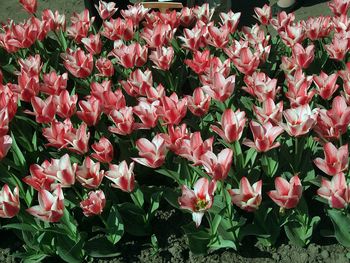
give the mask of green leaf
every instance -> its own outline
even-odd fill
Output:
[[[123,219],[125,230],[127,232],[131,234],[131,235],[140,236],[145,236],[149,235],[151,231],[150,226],[146,224],[145,219],[146,215],[143,209],[142,209],[134,204],[130,203],[124,203],[118,206],[120,210],[119,211]]]
[[[210,244],[210,250],[217,250],[223,248],[231,248],[236,249],[236,243],[231,240],[224,240],[222,236],[218,235],[213,243]]]
[[[83,251],[82,247],[83,243],[83,240],[80,240],[77,242],[74,241],[67,236],[61,235],[57,235],[56,238],[57,243],[56,245],[56,249],[58,256],[66,262],[73,263],[79,263],[83,261]]]
[[[330,217],[333,224],[334,229],[336,238],[339,243],[346,247],[350,247],[350,219],[349,214],[343,212],[339,210],[333,209],[329,209],[327,212],[329,217]]]
[[[119,255],[120,255],[115,246],[111,244],[107,238],[103,237],[99,237],[101,238],[95,238],[90,240],[85,243],[84,248],[87,254],[92,257],[96,258],[111,257],[115,257]]]
[[[21,166],[22,168],[26,166],[26,160],[22,152],[18,146],[16,141],[15,137],[11,131],[12,144],[11,149],[13,153],[15,158],[14,157],[15,164]]]
[[[64,214],[60,221],[64,227],[63,230],[65,230],[67,234],[73,240],[77,240],[78,238],[77,228],[76,225],[77,225],[76,221],[72,215],[68,212],[67,208],[64,209]]]
[[[179,183],[181,182],[180,178],[180,174],[177,172],[166,169],[159,169],[154,172],[156,172],[160,174],[164,175],[170,178]]]
[[[169,187],[165,188],[163,195],[166,201],[175,208],[179,209],[180,207],[178,201],[179,196],[180,198],[180,193],[177,191],[171,188],[167,188]]]
[[[204,230],[198,230],[193,222],[190,223],[182,227],[186,234],[189,242],[189,247],[192,253],[197,254],[206,254],[208,249],[208,247],[210,240],[210,234]]]
[[[107,238],[112,244],[116,244],[122,237],[124,233],[124,225],[121,217],[119,213],[116,205],[115,205],[111,207],[109,215],[106,224],[107,222],[106,228]]]
[[[150,206],[148,214],[148,220],[150,220],[154,215],[155,211],[159,208],[160,204],[161,197],[163,192],[159,191],[152,194],[150,202]]]
[[[34,232],[34,233],[38,231],[34,226],[24,223],[12,223],[14,224],[9,224],[2,226],[2,228],[9,229],[14,229],[23,231]]]

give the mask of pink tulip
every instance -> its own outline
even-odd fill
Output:
[[[237,141],[241,138],[245,124],[246,120],[245,116],[245,112],[239,110],[239,109],[235,112],[231,109],[226,109],[223,113],[221,117],[221,124],[220,122],[221,129],[217,126],[213,125],[210,126],[211,129],[227,142],[230,143]]]
[[[309,104],[305,104],[296,108],[288,109],[282,112],[286,120],[286,124],[282,123],[280,124],[283,128],[290,136],[297,137],[307,134],[313,127],[316,123],[316,121],[318,114],[318,108],[311,110]]]
[[[143,31],[141,31],[140,35],[146,42],[150,48],[154,48],[158,49],[164,46],[169,44],[173,38],[175,31],[169,24],[164,24],[159,22],[158,24],[154,25],[149,25],[143,28]]]
[[[320,188],[318,189],[317,194],[328,201],[330,207],[338,209],[343,209],[347,207],[350,201],[350,185],[347,185],[345,176],[343,173],[339,173],[334,176],[331,181],[328,180],[324,178],[322,178],[322,184]]]
[[[66,140],[67,136],[69,136],[69,134],[75,133],[75,129],[74,129],[70,120],[71,119],[66,119],[64,122],[60,122],[56,120],[53,120],[53,121],[49,127],[45,128],[42,129],[43,136],[50,142],[45,146],[51,146],[57,148],[64,148],[69,144]]]
[[[342,146],[338,149],[330,142],[329,142],[324,145],[324,151],[325,159],[317,158],[314,161],[315,165],[321,170],[328,175],[334,176],[335,175],[339,173],[344,172],[348,169],[348,159],[349,157],[348,146],[347,144]]]
[[[101,183],[104,176],[104,170],[100,170],[100,164],[99,162],[95,162],[90,159],[90,157],[86,157],[82,165],[77,167],[76,176],[77,180],[85,187],[89,189],[95,189],[99,187]]]
[[[142,21],[150,9],[146,8],[141,4],[136,4],[134,5],[129,5],[127,10],[121,10],[121,15],[126,19],[131,19],[136,27],[138,27],[140,22],[141,21]]]
[[[215,8],[210,8],[209,3],[205,3],[200,6],[196,6],[193,8],[193,12],[197,19],[200,20],[205,23],[209,23],[214,13]]]
[[[214,74],[214,78],[212,84],[210,85],[206,85],[202,87],[203,91],[209,95],[212,98],[221,102],[223,102],[230,97],[233,93],[235,86],[235,75],[233,75],[227,78],[222,74],[218,72]]]
[[[168,134],[162,134],[162,136],[166,142],[168,148],[172,151],[177,154],[179,154],[179,150],[181,146],[184,139],[188,139],[190,138],[190,134],[185,123],[184,123],[180,126],[174,127],[173,125],[169,125],[168,128]]]
[[[91,147],[95,152],[96,153],[91,154],[91,157],[102,163],[109,163],[112,161],[114,153],[114,151],[113,147],[111,143],[107,138],[103,137],[101,137],[99,141],[94,143]]]
[[[127,135],[132,133],[136,127],[135,126],[135,121],[133,115],[133,108],[131,107],[125,107],[118,110],[114,110],[111,112],[109,116],[112,120],[115,126],[111,126],[108,128],[110,132],[115,133],[121,135]]]
[[[97,55],[101,53],[102,47],[102,43],[100,38],[100,34],[95,34],[97,35],[90,34],[90,36],[85,38],[82,38],[81,42],[84,44],[85,48],[89,53],[93,55]]]
[[[116,89],[114,92],[110,90],[111,91],[106,91],[99,95],[102,96],[99,98],[102,105],[101,106],[103,113],[104,113],[109,116],[113,111],[114,110],[121,110],[121,109],[126,107],[126,101],[121,89]]]
[[[195,19],[192,8],[187,7],[183,7],[180,12],[180,21],[181,25],[185,28],[187,28],[192,25],[195,21]]]
[[[57,115],[61,117],[62,118],[69,118],[76,113],[76,104],[78,99],[78,95],[77,94],[70,96],[68,91],[66,90],[62,90],[62,91],[59,95],[55,95],[54,99],[57,106]]]
[[[140,100],[138,104],[138,105],[133,107],[133,112],[138,116],[142,123],[143,124],[139,124],[140,128],[143,128],[148,129],[153,128],[157,125],[158,121],[157,109],[158,109],[160,103],[158,100],[151,103],[150,103],[146,101]]]
[[[132,20],[130,19],[125,19],[125,20],[119,17],[115,19],[112,19],[112,18],[108,21],[103,21],[103,29],[101,33],[102,35],[111,40],[114,41],[122,39],[126,41],[132,40],[132,39],[134,35],[134,24]]]
[[[36,122],[41,123],[50,123],[54,118],[56,113],[57,107],[56,102],[53,96],[51,95],[44,101],[39,97],[32,97],[31,102],[34,112],[27,110],[23,111],[28,114],[33,115],[36,117]]]
[[[90,18],[88,9],[85,9],[84,11],[80,13],[75,13],[75,11],[71,17],[71,25],[67,30],[67,35],[71,38],[73,38],[76,43],[80,45],[82,38],[83,38],[87,37],[90,27],[94,21],[94,17]]]
[[[22,6],[27,12],[31,14],[35,14],[37,10],[37,0],[19,0],[19,1]]]
[[[97,59],[95,65],[100,74],[100,76],[108,77],[112,77],[114,74],[114,67],[111,61],[111,60],[108,59],[103,57],[99,57],[101,58]]]
[[[279,206],[282,208],[288,209],[295,208],[298,204],[301,197],[303,188],[301,184],[301,182],[297,174],[295,176],[291,178],[289,182],[285,179],[281,177],[277,177],[275,180],[275,186],[276,190],[270,191],[268,193],[269,197]]]
[[[46,94],[51,95],[59,95],[62,91],[66,90],[67,85],[68,75],[67,73],[63,73],[62,75],[58,75],[55,71],[50,71],[52,72],[43,75],[43,81],[44,83],[40,85],[40,91]]]
[[[41,165],[35,164],[31,164],[29,168],[30,174],[22,179],[25,183],[32,187],[39,192],[42,188],[43,189],[50,191],[51,189],[51,185],[55,182],[55,178],[50,177],[45,174],[43,170],[51,164],[46,160]]]
[[[42,189],[39,191],[38,196],[39,205],[28,208],[26,211],[32,215],[44,221],[51,222],[58,222],[64,214],[64,199],[63,192],[60,185],[57,185],[56,189],[52,193],[46,190]]]
[[[102,213],[106,203],[106,201],[104,193],[102,190],[97,190],[95,191],[90,191],[88,194],[88,198],[80,202],[80,206],[83,210],[83,214],[87,217],[98,215]]]
[[[5,107],[1,110],[0,111],[0,136],[3,136],[7,134],[9,129],[9,122],[10,122],[7,108]]]
[[[270,19],[272,18],[271,6],[270,6],[266,4],[261,8],[257,7],[254,8],[254,12],[255,12],[257,18],[262,25],[268,25],[270,23]]]
[[[67,148],[74,152],[81,154],[85,154],[88,150],[88,144],[90,136],[90,132],[87,132],[87,127],[85,123],[82,123],[77,130],[73,130],[68,133],[64,135],[66,142],[71,146]]]
[[[329,2],[328,5],[330,9],[333,13],[334,15],[338,16],[342,15],[346,15],[348,10],[350,6],[350,1],[348,0],[333,0]]]
[[[208,151],[204,154],[201,157],[201,163],[208,174],[215,180],[225,180],[227,177],[230,170],[233,158],[233,152],[231,149],[225,148],[217,155],[210,151]]]
[[[105,2],[101,0],[99,1],[99,6],[95,5],[95,7],[99,14],[102,19],[102,20],[106,20],[114,15],[118,8],[115,8],[116,3],[114,2]]]
[[[179,100],[177,95],[174,91],[169,97],[167,96],[163,96],[160,100],[161,104],[160,105],[157,109],[157,113],[159,117],[163,120],[165,124],[178,125],[185,116],[187,112],[187,98],[185,97],[180,100]]]
[[[209,27],[208,25],[209,38],[208,43],[218,49],[222,49],[223,48],[228,44],[229,40],[229,36],[230,32],[229,28],[225,25],[224,25],[219,28],[215,27],[214,25],[210,25]]]
[[[194,28],[190,29],[186,28],[183,31],[183,36],[179,36],[179,39],[183,42],[182,47],[185,48],[189,49],[195,52],[197,50],[202,47],[206,46],[207,42],[205,37],[205,33],[206,29],[202,26],[198,26],[201,24],[197,22]]]
[[[43,22],[49,25],[50,26],[48,26],[51,31],[56,31],[60,29],[62,29],[64,32],[66,29],[66,18],[64,14],[60,14],[57,10],[53,12],[53,11],[49,9],[45,9],[42,13],[42,18]]]
[[[242,209],[248,212],[253,212],[258,209],[261,203],[262,199],[261,193],[262,187],[262,180],[259,181],[255,183],[254,183],[252,187],[251,185],[246,177],[242,177],[241,181],[240,182],[240,188],[238,189],[232,189],[228,190],[230,195],[231,195],[232,203],[236,205]]]
[[[0,192],[0,217],[3,218],[12,218],[17,215],[20,209],[19,193],[19,189],[18,186],[15,187],[13,193],[7,184],[5,184],[2,188]]]
[[[165,71],[169,70],[170,67],[172,63],[174,56],[174,51],[172,47],[171,46],[169,47],[159,47],[154,51],[152,51],[149,57],[149,59],[153,62],[155,66],[154,67],[160,70],[164,70]]]
[[[135,178],[133,170],[134,168],[134,162],[130,163],[130,164],[129,168],[128,166],[125,160],[118,165],[110,164],[109,167],[109,171],[106,172],[106,178],[107,178],[112,181],[112,187],[118,188],[119,189],[125,192],[129,192],[130,193],[134,190],[135,182]]]
[[[18,85],[14,86],[17,89],[14,91],[20,95],[20,99],[27,102],[30,102],[33,97],[37,96],[40,90],[39,80],[39,76],[37,75],[31,75],[23,71],[22,70],[19,76],[18,74]]]
[[[272,79],[268,77],[269,76],[262,72],[255,72],[251,75],[245,75],[244,77],[244,81],[247,86],[248,87],[242,87],[242,89],[258,99],[261,103],[265,101],[269,98],[273,100],[274,100],[276,95],[279,91],[281,87],[277,87],[277,79]]]
[[[203,216],[206,211],[211,208],[213,203],[214,195],[216,188],[216,181],[214,180],[210,182],[205,178],[200,178],[194,185],[194,190],[189,189],[187,186],[183,185],[182,188],[182,196],[178,198],[178,202],[180,206],[180,208],[188,210],[192,212],[192,218],[196,225],[196,228],[200,226]]]
[[[5,136],[0,136],[0,160],[4,158],[7,154],[12,145],[12,140],[11,136],[7,135],[3,135]]]
[[[329,36],[331,30],[333,26],[331,21],[331,17],[329,16],[320,16],[316,17],[309,17],[303,24],[305,31],[306,37],[312,40],[316,40],[325,37]]]
[[[157,168],[161,166],[162,166],[165,161],[166,154],[167,152],[166,143],[165,141],[160,134],[158,134],[150,141],[144,138],[138,139],[136,142],[136,147],[138,148],[139,152],[139,156],[143,158],[131,158],[135,161],[145,166],[153,168]]]
[[[317,118],[317,124],[314,129],[319,136],[326,139],[339,139],[342,134],[346,133],[348,126],[350,122],[350,107],[346,103],[345,98],[338,96],[333,99],[332,106],[331,110],[321,109],[319,110],[319,114]]]
[[[141,46],[139,43],[135,42],[127,46],[124,44],[122,44],[109,53],[109,56],[113,55],[116,59],[118,64],[119,64],[125,68],[129,68],[140,67],[144,65],[146,63],[147,59],[148,49],[146,46]]]
[[[233,34],[236,30],[238,26],[240,20],[241,14],[240,12],[234,13],[233,14],[232,10],[230,10],[226,13],[223,12],[219,14],[222,25],[224,25],[228,27],[230,33]]]
[[[100,100],[99,100],[93,96],[89,96],[88,100],[80,100],[78,104],[79,104],[80,111],[77,111],[76,114],[78,118],[85,122],[88,126],[95,126],[98,122],[100,118],[101,112],[101,107]]]
[[[193,58],[191,59],[186,59],[184,60],[185,64],[191,68],[195,73],[200,74],[201,74],[207,71],[207,70],[210,66],[211,63],[210,50],[207,49],[202,52],[198,50],[195,50],[193,53]]]
[[[200,88],[196,88],[193,93],[193,96],[187,96],[188,108],[195,116],[203,116],[208,112],[210,105],[211,99],[209,95],[204,94],[203,90]]]
[[[258,67],[260,63],[260,60],[258,55],[256,51],[254,54],[253,54],[249,47],[243,47],[240,51],[238,56],[232,58],[232,61],[235,67],[242,73],[247,75],[251,75]]]
[[[297,44],[301,44],[302,42],[305,38],[305,30],[302,24],[303,23],[298,22],[300,23],[295,23],[286,25],[286,27],[284,31],[280,31],[279,34],[280,35],[283,42],[288,46],[293,49],[293,47]]]
[[[68,49],[65,53],[61,54],[61,58],[65,61],[63,63],[65,67],[74,77],[81,78],[87,78],[91,73],[93,69],[93,56],[90,54],[86,54],[79,48],[75,51]]]
[[[268,99],[263,102],[263,107],[261,108],[255,105],[253,105],[253,110],[255,115],[260,123],[263,123],[270,122],[275,125],[277,125],[281,122],[282,118],[283,106],[283,101],[278,102],[276,105],[272,98],[266,98]]]
[[[251,130],[253,134],[254,141],[252,141],[248,139],[244,139],[243,144],[247,146],[255,149],[259,152],[266,152],[272,149],[280,146],[280,142],[275,142],[275,140],[282,132],[283,134],[283,128],[282,128],[278,126],[274,126],[269,122],[266,123],[262,125],[254,121],[251,121],[249,125]]]
[[[334,35],[334,36],[331,43],[329,44],[324,45],[324,47],[329,55],[330,58],[341,61],[344,59],[349,50],[349,40],[343,36]]]
[[[130,96],[135,96],[133,97],[140,96],[145,96],[146,94],[146,90],[147,90],[153,86],[153,81],[152,72],[148,69],[143,72],[139,69],[134,70],[136,71],[131,72],[127,80],[125,81],[121,81],[121,84],[123,88]]]
[[[338,74],[336,73],[334,73],[330,75],[328,75],[322,71],[321,72],[319,76],[314,76],[313,78],[314,82],[316,85],[318,90],[318,94],[324,99],[326,100],[329,99],[338,88],[339,86],[336,82],[338,78]]]
[[[299,67],[303,69],[308,68],[314,59],[314,53],[315,47],[313,44],[308,46],[305,50],[301,44],[297,43],[292,47],[292,54],[295,61]]]

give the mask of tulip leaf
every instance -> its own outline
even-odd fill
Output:
[[[124,233],[124,225],[121,217],[119,213],[116,205],[115,205],[111,207],[109,215],[107,220],[106,231],[107,235],[107,239],[114,245],[121,239]]]
[[[149,225],[146,224],[145,219],[146,215],[143,209],[142,209],[134,204],[130,203],[124,203],[118,206],[120,211],[119,212],[121,215],[124,223],[125,231],[131,234],[131,235],[140,236],[145,236],[149,235],[151,230],[149,226]]]
[[[74,241],[67,236],[63,235],[57,235],[56,238],[57,243],[56,244],[56,250],[59,257],[66,262],[73,263],[79,263],[83,261],[83,250],[82,248],[83,244],[83,240],[75,241]]]
[[[26,159],[23,154],[20,148],[18,146],[14,135],[11,131],[12,144],[11,149],[14,155],[14,161],[16,165],[18,165],[23,168],[24,167],[26,166]]]
[[[193,222],[190,223],[182,227],[186,234],[189,242],[189,247],[192,253],[197,254],[203,254],[207,253],[210,240],[210,235],[207,231],[203,230],[198,230]]]
[[[163,195],[165,199],[169,204],[175,208],[179,209],[180,207],[179,208],[178,198],[180,197],[180,193],[177,191],[173,189],[167,187],[166,189],[165,187],[164,193]]]
[[[115,246],[111,244],[111,242],[104,237],[99,237],[101,238],[95,238],[90,240],[85,243],[84,248],[86,252],[89,256],[97,258],[106,257],[115,257],[121,254],[118,252]]]
[[[160,174],[164,175],[170,178],[179,183],[181,182],[180,178],[180,174],[178,172],[172,171],[168,169],[159,169],[154,172],[156,172]]]
[[[14,229],[24,231],[32,232],[36,232],[37,230],[38,229],[33,226],[25,223],[12,223],[14,224],[9,224],[2,226],[2,228],[7,229]]]
[[[346,247],[350,247],[350,218],[349,214],[345,213],[342,211],[334,209],[329,209],[327,212],[333,224],[335,237],[339,243]]]

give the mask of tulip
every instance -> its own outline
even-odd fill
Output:
[[[235,67],[242,73],[247,75],[251,75],[258,67],[260,63],[260,60],[258,55],[256,52],[253,54],[249,47],[243,47],[240,51],[239,55],[236,57],[232,57],[232,61]]]
[[[270,122],[275,125],[277,125],[281,122],[282,118],[283,106],[283,101],[280,102],[276,104],[275,103],[271,98],[269,98],[263,102],[263,107],[261,108],[255,105],[253,105],[253,110],[255,114],[255,115],[260,123],[265,123]]]
[[[350,107],[346,105],[346,101],[342,96],[338,96],[333,99],[332,105],[332,109],[328,110],[324,109],[320,109],[317,118],[317,124],[314,128],[317,134],[323,138],[330,139],[339,139],[342,134],[346,133],[348,126],[350,122]]]
[[[149,47],[158,49],[162,47],[163,46],[168,45],[171,41],[175,32],[175,30],[171,28],[172,27],[168,24],[159,23],[156,25],[152,25],[152,27],[148,26],[145,27],[141,33],[140,36],[145,40]]]
[[[196,88],[193,93],[193,96],[187,96],[188,108],[195,116],[199,116],[200,117],[205,115],[209,110],[211,99],[212,98],[208,95],[204,94],[203,90],[200,88]]]
[[[348,146],[347,144],[342,146],[338,149],[330,142],[328,142],[323,147],[324,151],[325,159],[317,158],[314,161],[315,165],[321,170],[328,175],[333,176],[339,173],[344,172],[348,169],[348,161],[349,155]]]
[[[233,151],[230,149],[226,148],[221,151],[217,156],[212,152],[211,151],[207,151],[206,153],[201,156],[201,163],[208,174],[215,180],[225,180],[227,177],[230,170],[233,158]]]
[[[253,212],[258,209],[261,203],[262,199],[261,193],[262,187],[262,180],[259,181],[253,184],[253,186],[252,187],[250,183],[246,177],[242,177],[241,181],[240,182],[240,188],[238,189],[232,189],[228,190],[230,195],[231,195],[232,203],[236,205],[242,209],[248,212]]]
[[[100,118],[101,112],[101,104],[99,100],[93,96],[90,96],[87,101],[81,100],[78,102],[79,106],[81,110],[76,112],[76,115],[82,120],[89,126],[95,126],[98,122]]]
[[[141,4],[136,4],[132,6],[131,6],[126,10],[121,10],[121,15],[126,19],[128,18],[132,20],[136,28],[139,24],[144,18],[149,11],[151,9],[146,8]]]
[[[210,50],[207,49],[202,52],[198,50],[195,50],[193,53],[193,60],[187,59],[184,60],[185,64],[191,68],[195,73],[200,74],[201,74],[207,71],[205,70],[210,67],[211,58],[210,57]]]
[[[333,177],[331,181],[326,180],[328,179],[322,178],[322,182],[321,187],[317,190],[317,194],[328,201],[330,207],[338,209],[343,209],[347,207],[350,201],[350,186],[346,184],[346,179],[344,174],[342,173],[338,173]]]
[[[144,128],[148,129],[153,128],[157,125],[158,121],[157,108],[158,110],[159,104],[160,103],[158,100],[151,103],[150,103],[146,101],[140,100],[137,106],[133,107],[133,112],[139,117],[143,124],[139,124],[140,128]]]
[[[41,91],[46,94],[51,95],[59,95],[62,91],[66,90],[67,85],[68,75],[67,73],[60,75],[57,74],[55,70],[51,72],[43,75],[43,81],[44,83],[40,85],[40,91]]]
[[[126,103],[125,98],[121,90],[122,89],[118,89],[113,92],[114,91],[106,91],[99,95],[103,95],[99,98],[102,104],[101,106],[103,113],[104,113],[109,116],[113,111],[114,110],[121,110],[121,109],[126,107]]]
[[[67,35],[72,38],[73,38],[76,43],[80,45],[82,38],[83,38],[87,37],[90,27],[94,20],[94,17],[90,18],[88,9],[85,9],[84,11],[80,13],[75,13],[75,11],[71,17],[71,27],[67,28]]]
[[[182,188],[182,196],[178,198],[178,202],[180,206],[180,208],[188,210],[192,212],[192,218],[196,225],[196,228],[200,226],[203,216],[206,211],[212,207],[214,195],[216,188],[216,181],[210,181],[206,178],[200,178],[194,185],[193,190],[189,189],[187,186],[183,185]]]
[[[350,1],[348,0],[333,0],[328,3],[328,5],[333,14],[337,16],[344,15],[346,15],[348,10],[350,6]]]
[[[292,54],[295,61],[299,67],[303,69],[308,68],[314,59],[314,53],[315,47],[313,44],[308,46],[305,50],[301,44],[297,43],[292,47]]]
[[[229,40],[229,36],[230,32],[229,28],[225,25],[224,25],[219,28],[218,28],[213,25],[209,25],[211,26],[208,26],[209,39],[208,43],[216,48],[221,49],[225,47],[228,44]]]
[[[226,109],[223,113],[221,118],[220,129],[218,126],[212,125],[210,127],[214,132],[218,134],[221,138],[225,140],[226,142],[231,143],[240,139],[242,135],[246,120],[245,116],[245,112],[239,110],[239,109],[235,112],[231,109]]]
[[[215,73],[212,85],[206,85],[202,87],[203,91],[209,95],[212,98],[221,102],[223,102],[230,97],[233,93],[235,86],[235,75],[233,75],[227,78],[222,74],[220,73]]]
[[[66,142],[72,147],[67,147],[72,151],[80,154],[84,154],[89,151],[88,150],[88,144],[90,136],[90,132],[87,132],[87,127],[85,123],[82,123],[77,130],[73,130],[68,133],[64,135]]]
[[[233,13],[232,10],[228,10],[230,11],[226,13],[222,12],[219,14],[222,25],[224,25],[228,27],[230,33],[233,34],[236,30],[238,26],[240,20],[241,14],[241,12]]]
[[[20,99],[27,102],[30,102],[33,97],[37,96],[40,90],[39,80],[39,76],[37,75],[31,75],[23,71],[22,70],[19,76],[18,74],[18,83],[17,90],[16,92],[20,94]]]
[[[53,120],[53,121],[49,127],[45,128],[42,129],[43,136],[50,142],[45,146],[51,146],[57,148],[64,148],[66,147],[68,143],[66,140],[67,136],[75,131],[70,120],[71,119],[67,119],[63,122],[60,122],[56,120]]]
[[[50,191],[52,187],[50,186],[55,182],[55,178],[47,176],[48,175],[44,173],[44,169],[50,165],[49,161],[44,161],[41,165],[35,164],[31,164],[29,168],[30,174],[22,179],[25,183],[32,187],[39,192],[42,188],[43,189]]]
[[[331,43],[329,44],[324,45],[324,47],[329,55],[330,58],[341,61],[344,59],[349,50],[349,40],[346,38],[335,35],[334,36]]]
[[[288,46],[291,48],[292,48],[297,44],[301,44],[305,37],[305,30],[302,24],[303,23],[298,22],[300,23],[295,23],[286,25],[285,31],[280,31],[279,33],[283,42]]]
[[[180,21],[181,25],[185,28],[187,28],[194,23],[195,19],[192,8],[184,7],[183,7],[180,12]]]
[[[55,190],[52,193],[44,189],[41,189],[38,194],[39,205],[28,208],[26,211],[32,215],[44,221],[51,222],[58,222],[64,214],[64,199],[63,192],[60,185],[57,185]]]
[[[118,110],[113,110],[110,114],[109,116],[112,120],[115,125],[115,127],[111,126],[108,128],[110,132],[115,133],[121,135],[127,135],[132,133],[135,128],[135,121],[133,115],[133,108],[131,107],[125,107]]]
[[[136,147],[138,148],[139,152],[139,156],[143,158],[131,158],[135,161],[145,166],[153,168],[157,168],[161,166],[162,166],[165,161],[166,154],[167,152],[166,143],[165,141],[159,133],[158,135],[157,135],[153,138],[151,142],[148,140],[144,138],[138,139],[136,142]]]
[[[0,110],[0,136],[3,136],[7,134],[9,129],[9,118],[8,111],[6,107],[5,107]]]
[[[270,23],[270,19],[272,18],[271,6],[270,6],[266,4],[261,8],[257,7],[254,8],[254,11],[256,15],[256,17],[262,25],[268,25]]]
[[[108,21],[103,21],[103,29],[101,33],[102,35],[111,40],[114,41],[122,39],[126,41],[132,40],[132,39],[134,35],[134,24],[132,20],[130,19],[125,19],[125,20],[119,17],[115,19],[112,19],[112,18]]]
[[[205,47],[207,43],[205,36],[206,27],[200,26],[198,21],[195,27],[191,29],[185,28],[183,31],[183,36],[179,36],[179,39],[184,42],[182,45],[182,47],[189,49],[194,52],[198,50],[199,48],[204,47]]]
[[[80,202],[80,206],[83,210],[83,214],[87,217],[98,215],[102,213],[106,203],[106,201],[104,193],[101,189],[96,191],[90,191],[88,194],[88,198]]]
[[[61,54],[61,58],[65,61],[63,63],[65,67],[74,77],[81,78],[87,78],[91,73],[93,69],[93,56],[90,54],[85,54],[84,51],[79,48],[75,51],[68,49],[66,52]]]
[[[130,193],[134,190],[135,184],[135,178],[133,170],[134,168],[134,162],[130,163],[130,164],[129,168],[128,166],[125,160],[118,165],[110,164],[109,167],[109,171],[106,172],[106,178],[107,178],[112,181],[112,185],[111,186],[119,189],[125,192],[129,192]]]
[[[328,75],[322,71],[321,72],[319,76],[314,76],[313,78],[314,82],[316,85],[318,90],[318,94],[324,99],[326,100],[329,99],[338,88],[339,86],[336,82],[338,78],[338,74],[336,73],[334,73],[330,75]]]
[[[95,65],[98,71],[100,72],[100,76],[107,77],[112,77],[114,74],[114,67],[111,61],[111,60],[108,59],[103,57],[99,57],[101,58],[97,59]]]
[[[154,51],[152,51],[149,57],[149,58],[155,65],[154,67],[160,70],[168,71],[169,70],[174,57],[174,51],[172,47],[171,46],[169,47],[159,47]]]
[[[146,90],[151,87],[153,86],[153,81],[152,72],[148,69],[143,72],[139,69],[134,70],[136,71],[131,72],[127,81],[121,81],[121,84],[124,90],[131,96],[145,96],[146,94]]]
[[[168,134],[162,134],[162,136],[166,142],[168,148],[172,151],[177,154],[179,153],[179,149],[184,139],[188,139],[190,138],[190,134],[185,123],[184,123],[180,126],[174,127],[173,125],[169,125],[168,128]]]
[[[62,118],[69,118],[76,113],[76,104],[78,99],[78,95],[77,94],[70,96],[68,91],[66,90],[62,90],[62,92],[54,97],[55,103],[57,106],[57,115],[61,117]]]
[[[19,1],[24,9],[29,13],[31,14],[35,14],[37,10],[37,0],[19,0]]]
[[[113,147],[111,143],[107,138],[103,137],[101,137],[99,141],[94,143],[91,147],[95,152],[96,153],[91,154],[91,157],[102,163],[109,163],[112,161],[114,153],[114,151]]]
[[[243,144],[247,146],[255,149],[259,152],[266,152],[272,149],[280,146],[280,142],[274,142],[277,137],[282,133],[283,133],[283,128],[282,128],[278,126],[274,126],[269,122],[266,123],[262,125],[254,121],[251,121],[249,125],[251,130],[253,134],[254,141],[252,141],[248,139],[244,139]]]
[[[3,218],[12,218],[17,215],[20,209],[19,193],[19,189],[18,186],[15,187],[13,193],[7,184],[5,184],[2,188],[0,192],[0,217]]]
[[[102,19],[102,20],[106,20],[114,15],[118,8],[115,8],[116,3],[114,2],[105,2],[101,0],[99,1],[99,6],[95,5],[95,7],[99,14]]]
[[[215,8],[210,8],[209,3],[205,3],[200,6],[196,6],[193,8],[193,12],[197,19],[200,20],[205,23],[209,23],[214,13]]]
[[[309,104],[305,104],[296,108],[288,109],[283,112],[283,114],[285,118],[287,123],[285,124],[280,124],[289,135],[294,137],[298,137],[308,133],[310,130],[316,123],[316,121],[318,113],[318,108],[315,109],[311,111]]]
[[[11,136],[7,135],[3,135],[5,136],[0,136],[0,160],[4,158],[7,154],[12,145],[12,140]]]
[[[174,91],[169,97],[165,96],[164,95],[161,99],[160,97],[161,104],[157,109],[157,113],[159,117],[161,117],[165,124],[178,125],[185,116],[187,112],[187,98],[185,97],[180,100],[179,100],[177,95]]]
[[[272,79],[268,77],[265,73],[261,72],[255,72],[251,75],[245,75],[244,77],[244,81],[247,86],[248,87],[242,87],[242,89],[258,99],[261,102],[263,102],[270,98],[270,99],[274,100],[276,95],[279,91],[281,87],[277,87],[277,79]]]
[[[109,53],[109,56],[112,55],[116,58],[118,64],[119,64],[125,68],[129,68],[140,67],[144,65],[146,63],[147,59],[148,49],[146,46],[141,46],[139,43],[135,42],[127,46],[125,44],[121,44],[118,48],[117,46],[113,51]]]
[[[93,55],[97,55],[101,53],[102,45],[101,39],[99,34],[93,35],[94,34],[90,34],[90,36],[86,38],[82,38],[81,42],[83,43],[86,49],[89,53]]]
[[[289,182],[285,179],[281,177],[277,177],[275,180],[275,186],[276,190],[270,191],[268,193],[269,197],[279,206],[282,208],[289,209],[293,208],[297,206],[301,197],[303,188],[302,187],[301,182],[298,176],[296,174],[295,176],[291,178]]]
[[[49,9],[45,9],[42,13],[42,21],[47,24],[50,26],[48,26],[51,31],[56,31],[60,29],[62,29],[64,32],[66,29],[66,18],[64,14],[61,15],[57,10],[54,13],[53,11]]]
[[[32,97],[31,102],[34,112],[27,110],[23,111],[28,114],[33,115],[36,117],[36,122],[41,123],[50,123],[54,118],[56,113],[57,107],[56,102],[53,96],[51,95],[44,101],[39,97]]]
[[[95,189],[99,187],[101,183],[104,176],[104,170],[100,170],[100,164],[99,162],[95,162],[90,159],[90,157],[86,157],[82,165],[77,167],[76,176],[77,180],[85,187],[89,189]]]

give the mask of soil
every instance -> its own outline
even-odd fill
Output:
[[[229,249],[220,250],[205,256],[200,256],[192,254],[189,250],[187,240],[180,228],[179,222],[185,222],[190,220],[189,215],[184,215],[172,209],[158,211],[154,231],[159,243],[157,251],[151,245],[150,238],[145,238],[133,239],[127,236],[119,243],[121,256],[113,259],[97,260],[94,261],[99,263],[134,262],[145,262],[149,263],[168,262],[180,263],[184,262],[205,263],[224,262],[247,263],[284,262],[288,263],[293,262],[298,263],[311,262],[330,262],[341,263],[350,262],[350,249],[342,247],[334,239],[334,244],[318,244],[312,243],[306,248],[300,248],[288,243],[281,243],[276,248],[264,247],[259,247],[252,244],[244,244],[243,248],[239,253]],[[84,7],[83,0],[39,0],[39,11],[48,8],[64,13],[68,19],[74,10],[80,12]],[[303,7],[296,11],[296,15],[298,19],[304,19],[310,16],[325,15],[331,14],[329,10],[326,6],[326,0],[309,0],[304,2]],[[26,13],[15,0],[1,0],[0,18],[0,22],[4,22],[10,17],[16,21],[21,21],[27,17]],[[0,263],[16,262],[12,255],[15,251],[20,250],[21,244],[15,238],[0,239]],[[264,1],[240,1],[233,6],[234,11],[238,11],[245,10],[244,14],[247,15],[242,19],[246,23],[255,23],[255,21],[247,18],[252,14],[246,11],[251,10],[247,5],[251,7],[262,3]],[[7,236],[11,237],[12,233],[0,231],[2,237]]]

